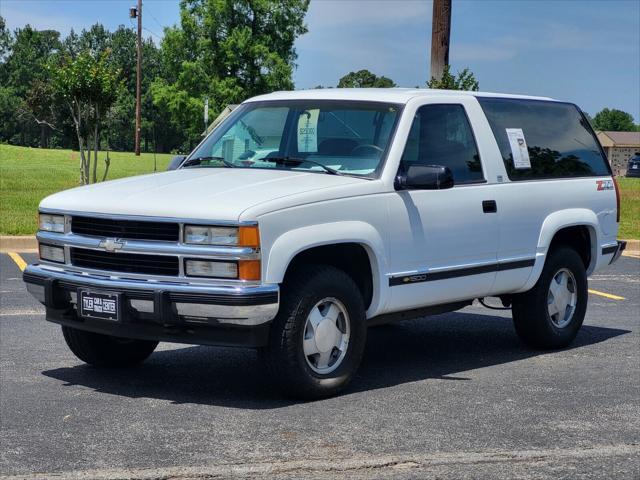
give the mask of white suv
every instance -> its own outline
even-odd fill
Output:
[[[258,347],[275,380],[286,393],[306,397],[331,396],[346,385],[358,369],[369,325],[456,310],[486,296],[498,297],[512,309],[516,332],[526,344],[540,348],[562,348],[575,338],[587,308],[587,275],[617,260],[625,244],[616,240],[619,213],[617,189],[606,159],[585,116],[575,105],[550,99],[485,93],[402,89],[337,89],[274,93],[245,101],[173,171],[107,182],[61,192],[44,199],[40,206],[40,262],[27,268],[23,277],[30,291],[47,307],[47,320],[61,324],[66,343],[81,360],[97,366],[128,366],[145,360],[160,341]]]

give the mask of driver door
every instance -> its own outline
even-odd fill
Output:
[[[476,140],[463,104],[424,104],[417,109],[400,164],[400,172],[411,163],[446,166],[453,172],[454,188],[438,190],[399,190],[390,196],[390,221],[389,236],[391,272],[389,278],[391,297],[388,312],[482,297],[490,292],[496,276],[498,241],[498,217],[495,211],[495,186],[487,183]]]

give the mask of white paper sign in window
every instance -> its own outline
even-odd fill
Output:
[[[531,169],[531,164],[529,154],[523,131],[521,128],[506,128],[506,131],[511,149],[514,166],[517,169]]]
[[[297,140],[298,146],[298,152],[305,152],[316,153],[318,150],[318,134],[317,130],[319,114],[319,109],[311,109],[303,112],[300,116],[298,120]]]

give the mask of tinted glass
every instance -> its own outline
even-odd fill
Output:
[[[241,106],[226,120],[191,154],[190,158],[203,157],[208,159],[192,166],[196,168],[211,167],[264,168],[303,170],[325,172],[319,163],[344,174],[372,176],[378,172],[390,142],[400,110],[400,106],[382,103],[310,100],[300,101],[253,102]],[[282,159],[297,159],[283,162]]]
[[[426,105],[418,109],[409,134],[402,159],[403,166],[414,163],[445,166],[450,168],[453,174],[455,184],[469,183],[484,180],[482,169],[478,152],[471,128],[464,109],[461,105],[446,105]]]
[[[574,105],[564,103],[530,100],[487,98],[477,98],[485,113],[492,129],[502,155],[509,178],[513,180],[541,179],[546,178],[563,178],[610,175],[610,171],[596,138],[586,119]],[[531,168],[516,169],[506,129],[522,129],[530,159]]]

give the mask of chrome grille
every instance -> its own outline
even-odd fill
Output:
[[[71,231],[76,234],[103,237],[108,237],[137,240],[150,240],[179,242],[179,223],[114,219],[108,218],[98,218],[82,216],[73,216],[71,219]]]

